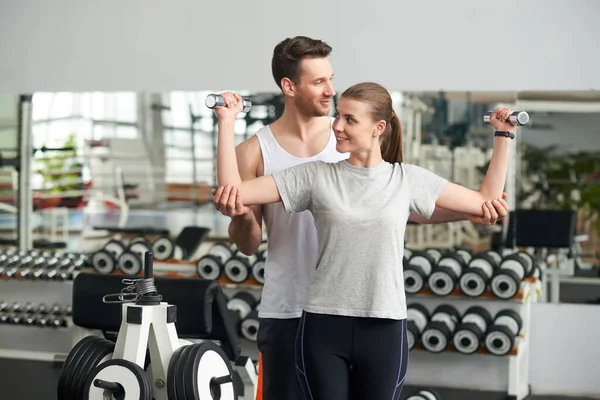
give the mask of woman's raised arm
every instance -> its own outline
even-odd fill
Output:
[[[225,106],[214,108],[218,118],[217,168],[217,174],[218,186],[223,187],[227,186],[239,188],[243,195],[244,205],[256,205],[280,202],[281,198],[273,177],[269,175],[265,176],[261,176],[251,180],[242,181],[239,171],[235,148],[234,133],[235,120],[238,113],[242,111],[243,107],[242,99],[239,95],[232,93],[222,93],[225,100]]]
[[[495,136],[494,143],[493,153],[483,182],[478,190],[472,190],[450,182],[446,184],[436,202],[436,206],[450,210],[479,216],[483,215],[482,205],[487,202],[501,197],[505,185],[511,144],[511,138],[504,136]],[[496,132],[510,132],[514,134],[516,127],[509,119],[513,111],[507,108],[497,108],[491,116],[491,123]]]

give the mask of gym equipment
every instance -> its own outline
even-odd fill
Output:
[[[77,375],[76,382],[70,385],[84,386],[82,398],[103,400],[108,396],[125,400],[130,399],[159,400],[187,398],[203,398],[238,399],[233,382],[235,378],[232,366],[224,349],[211,342],[201,343],[181,342],[178,337],[177,320],[177,306],[166,303],[158,292],[153,276],[152,253],[146,252],[144,262],[144,277],[140,279],[123,279],[121,283],[128,285],[118,293],[102,296],[103,304],[120,304],[122,312],[116,342],[111,359],[95,365],[91,373]],[[74,309],[74,323],[85,325],[90,316],[83,316],[82,310]],[[82,363],[83,357],[76,345],[68,355],[78,363]],[[81,289],[74,288],[74,305],[83,299]],[[144,369],[148,351],[150,358],[150,370],[148,374]],[[68,375],[69,368],[66,363],[62,370]],[[80,273],[84,282],[90,277]],[[114,315],[106,318],[114,324]],[[113,278],[109,276],[96,275],[101,278]],[[100,314],[91,318],[101,319]],[[78,344],[90,339],[83,338]]]
[[[421,341],[421,336],[430,319],[430,314],[428,310],[420,304],[413,304],[415,303],[407,305],[407,337],[409,350],[414,348],[415,344]]]
[[[433,257],[436,263],[438,262],[443,255],[442,251],[436,248],[428,248],[424,251],[428,254],[432,257]]]
[[[417,392],[412,394],[408,397],[407,396],[406,400],[441,400],[441,397],[436,393],[429,389],[422,389]]]
[[[428,278],[428,287],[436,296],[446,296],[452,293],[458,284],[459,280],[467,266],[468,261],[460,254],[455,252],[448,252],[439,258],[437,264],[433,269]]]
[[[516,339],[521,330],[523,323],[521,316],[516,312],[510,309],[506,309],[498,312],[494,318],[492,325],[489,328],[484,341],[486,349],[492,354],[498,356],[508,355],[515,345]]]
[[[247,280],[251,275],[251,266],[255,263],[257,259],[256,255],[247,256],[238,250],[225,262],[224,267],[224,275],[232,282],[237,283],[241,283]]]
[[[426,350],[433,353],[439,353],[444,351],[451,342],[456,325],[460,322],[460,314],[453,306],[444,304],[437,307],[434,311],[430,319],[421,336],[421,343]]]
[[[434,257],[431,256],[428,252],[422,251],[414,251],[410,257],[407,265],[405,265],[403,272],[405,289],[406,293],[413,294],[420,292],[424,288],[428,278],[436,262]]]
[[[226,243],[218,242],[212,246],[204,256],[200,257],[196,263],[196,271],[201,278],[215,280],[222,276],[225,262],[231,258],[233,251]]]
[[[461,323],[457,325],[453,338],[453,344],[456,350],[463,354],[473,354],[482,346],[487,331],[487,327],[491,325],[492,321],[492,317],[488,310],[479,306],[473,306],[466,310],[461,319]]]
[[[524,252],[518,252],[506,256],[501,262],[490,281],[490,288],[496,297],[503,299],[509,299],[515,297],[521,287],[522,282],[525,277],[534,272],[534,264],[533,259]]]
[[[117,262],[119,270],[126,275],[133,276],[137,275],[141,272],[142,268],[142,262],[141,258],[138,253],[134,252],[130,250],[125,250],[118,258]]]
[[[514,111],[508,119],[515,125],[520,126],[524,126],[528,124],[530,120],[530,117],[528,113],[524,111]],[[483,120],[485,124],[489,125],[493,111],[489,111],[484,114]]]
[[[172,258],[180,260],[187,258],[187,255],[182,247],[175,244],[173,240],[167,236],[159,236],[152,244],[152,251],[155,256],[156,260],[163,261]]]
[[[252,266],[251,269],[252,276],[259,284],[264,285],[265,281],[265,267],[267,251],[265,251],[257,255],[256,260]]]
[[[459,279],[459,285],[460,289],[466,296],[473,297],[480,297],[486,290],[497,266],[498,266],[496,259],[492,255],[485,253],[480,253],[473,256],[467,268]]]
[[[224,99],[221,95],[217,94],[208,94],[205,100],[205,104],[208,108],[213,109],[217,107],[221,107],[225,105]],[[242,112],[247,113],[252,109],[252,102],[246,98],[242,98],[243,104],[243,108]]]
[[[243,319],[240,325],[240,330],[242,337],[250,341],[256,342],[257,340],[258,331],[260,323],[258,317],[258,310],[259,309],[255,308],[247,315],[245,319]]]
[[[104,245],[103,249],[111,253],[114,258],[118,258],[127,248],[123,242],[114,239],[111,239]]]

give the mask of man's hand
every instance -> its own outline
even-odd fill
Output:
[[[228,185],[226,186],[222,186],[217,189],[213,189],[211,190],[214,196],[215,208],[224,215],[231,217],[245,216],[249,214],[251,210],[249,207],[243,205],[241,194],[237,187],[232,187]]]
[[[490,226],[496,224],[496,222],[501,221],[508,213],[508,205],[504,199],[507,197],[507,193],[503,193],[501,198],[493,201],[484,203],[482,207],[484,216],[467,215],[467,218],[471,221],[477,224],[485,225]]]

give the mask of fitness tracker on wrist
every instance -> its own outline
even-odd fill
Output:
[[[497,136],[505,137],[509,137],[510,139],[514,139],[515,136],[514,133],[506,131],[495,131],[494,134],[495,138]]]

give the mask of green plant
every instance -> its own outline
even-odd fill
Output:
[[[35,160],[39,171],[43,178],[43,184],[44,192],[51,194],[61,194],[68,191],[81,190],[80,175],[77,171],[80,167],[76,159],[77,151],[76,135],[74,133],[69,135],[67,139],[63,144],[61,150],[43,150],[41,156]]]

